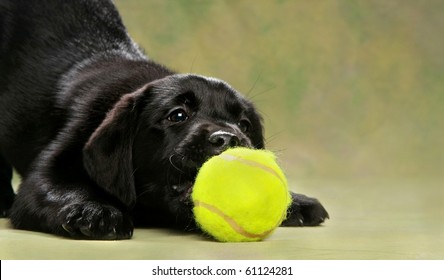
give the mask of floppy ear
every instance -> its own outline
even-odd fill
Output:
[[[133,141],[136,131],[138,118],[141,105],[140,98],[147,89],[147,85],[133,93],[123,95],[108,114],[99,126],[90,137],[83,149],[83,163],[86,170],[90,177],[102,188],[107,192],[117,198],[127,206],[130,207],[134,205],[136,201],[136,194],[133,175],[132,152]]]

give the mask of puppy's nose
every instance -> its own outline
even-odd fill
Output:
[[[232,133],[224,131],[216,131],[210,135],[208,139],[210,143],[214,146],[218,148],[224,148],[235,147],[240,145],[240,141],[239,137]]]

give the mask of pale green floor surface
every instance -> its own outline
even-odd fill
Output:
[[[266,241],[249,243],[220,243],[212,241],[198,234],[177,232],[163,229],[136,229],[132,240],[120,241],[89,241],[65,239],[48,234],[15,230],[11,229],[8,219],[0,219],[0,259],[310,259],[444,259],[444,189],[440,180],[377,180],[365,181],[359,180],[344,181],[300,182],[294,186],[300,191],[318,197],[330,212],[331,218],[322,227],[304,228],[279,228]]]

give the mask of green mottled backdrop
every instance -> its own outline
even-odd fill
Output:
[[[382,1],[264,1],[248,0],[240,1],[158,0],[154,1],[116,0],[130,33],[151,58],[181,72],[195,72],[224,79],[253,100],[264,116],[268,148],[278,151],[289,176],[301,178],[322,177],[366,177],[433,176],[442,174],[444,165],[444,1],[397,0]]]
[[[279,228],[264,243],[222,244],[210,241],[201,235],[158,229],[137,228],[131,241],[103,242],[68,240],[41,233],[13,230],[6,219],[0,219],[0,259],[444,259],[444,0],[354,0],[334,1],[312,0],[275,1],[257,0],[224,1],[220,0],[115,0],[130,33],[151,58],[181,72],[195,72],[224,79],[256,102],[264,117],[268,147],[277,152],[288,176],[292,190],[316,197],[326,206],[331,218],[322,227]]]

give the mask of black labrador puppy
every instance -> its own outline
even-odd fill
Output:
[[[3,215],[9,214],[15,228],[47,232],[77,238],[100,239],[123,239],[132,237],[134,225],[166,226],[191,229],[195,227],[192,216],[190,194],[197,171],[205,160],[233,146],[242,146],[260,149],[264,148],[263,130],[260,117],[252,104],[226,83],[220,80],[196,75],[178,74],[148,59],[128,35],[115,6],[108,0],[0,0],[0,210]],[[285,226],[319,225],[329,215],[317,200],[293,193],[293,201]],[[16,198],[11,187],[12,167],[22,176],[22,182]]]

